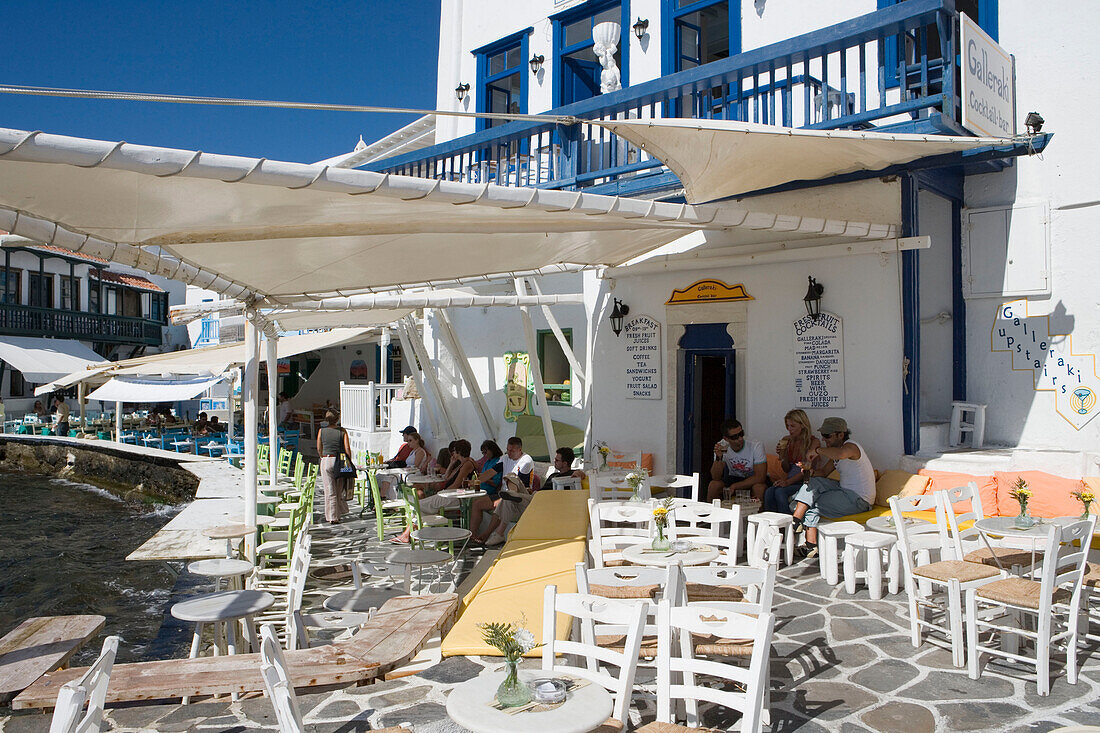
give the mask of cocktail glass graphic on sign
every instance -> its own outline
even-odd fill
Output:
[[[530,358],[527,352],[507,352],[503,354],[506,375],[505,388],[505,394],[506,400],[505,417],[508,422],[515,422],[520,415],[528,415],[533,414],[532,404],[533,400],[533,389],[530,372]]]
[[[1098,414],[1096,395],[1100,389],[1100,377],[1096,373],[1095,354],[1080,354],[1073,351],[1071,334],[1050,334],[1049,315],[1030,315],[1028,300],[1004,302],[999,306],[991,336],[991,347],[994,352],[1010,352],[1013,370],[1032,372],[1035,391],[1053,391],[1055,410],[1078,431]]]

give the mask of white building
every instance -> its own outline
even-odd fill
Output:
[[[806,242],[768,232],[751,241],[685,237],[680,253],[610,270],[539,278],[543,292],[584,292],[585,306],[557,306],[552,310],[594,386],[589,404],[541,311],[531,309],[553,419],[583,429],[590,408],[592,438],[625,450],[653,452],[657,470],[698,470],[724,416],[741,418],[751,436],[774,446],[788,408],[805,407],[815,427],[827,414],[844,416],[879,468],[895,467],[905,454],[935,455],[945,446],[953,400],[986,404],[985,444],[1016,450],[997,454],[1002,462],[1074,475],[1096,471],[1100,380],[1092,355],[1100,349],[1100,312],[1088,262],[1095,261],[1088,235],[1100,224],[1093,147],[1087,140],[1100,108],[1094,95],[1082,94],[1092,46],[1084,18],[1097,12],[1089,2],[1056,3],[1039,9],[1017,0],[848,0],[829,3],[787,0],[612,0],[511,2],[443,0],[436,103],[439,110],[560,114],[584,118],[706,117],[797,127],[966,135],[980,129],[973,113],[992,110],[971,85],[962,96],[956,78],[1010,79],[1011,73],[961,42],[961,10],[1015,59],[1015,126],[984,134],[1024,134],[1024,115],[1036,110],[1048,120],[1041,135],[988,149],[880,167],[862,165],[813,182],[792,180],[771,190],[737,195],[757,212],[892,224],[903,237],[928,236],[931,246],[901,251],[912,239],[853,245],[842,239]],[[366,163],[366,169],[456,180],[547,187],[683,202],[683,181],[638,146],[594,126],[438,116],[434,145]],[[516,429],[504,418],[506,352],[530,352],[516,311],[452,310],[454,326],[502,439]],[[422,334],[442,383],[455,433],[476,440],[485,432],[434,311],[427,311]],[[807,276],[824,286],[820,307],[842,325],[831,363],[800,373],[795,324],[806,315]],[[593,26],[604,21],[618,23],[622,34],[616,54],[623,90],[600,94],[601,67],[593,51]],[[608,317],[617,299],[629,307],[626,323],[645,315],[658,358],[638,359],[640,342],[614,333]],[[706,279],[719,282],[687,304],[669,304],[674,294]],[[744,298],[725,302],[712,298],[722,285],[742,286]]]

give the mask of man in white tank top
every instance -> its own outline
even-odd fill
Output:
[[[791,502],[797,528],[805,527],[806,543],[797,549],[801,557],[815,557],[817,552],[817,526],[821,517],[836,518],[869,511],[876,498],[875,475],[868,456],[859,444],[849,440],[850,432],[844,418],[830,417],[824,420],[819,430],[824,444],[819,448],[810,450],[806,456],[811,460],[821,458],[833,463],[840,476],[839,481],[820,476],[811,477],[793,496]]]

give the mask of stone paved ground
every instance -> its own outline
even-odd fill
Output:
[[[1068,685],[1061,667],[1054,671],[1051,695],[1039,698],[1032,675],[1005,667],[988,667],[978,682],[951,666],[950,653],[927,642],[917,650],[910,645],[902,595],[874,602],[863,589],[853,597],[819,579],[816,562],[807,561],[779,571],[776,602],[777,623],[772,665],[772,731],[839,731],[849,733],[871,730],[916,733],[927,731],[1046,731],[1070,724],[1100,724],[1100,644],[1093,642],[1078,685]],[[319,733],[349,733],[405,723],[417,733],[463,731],[446,718],[445,703],[448,691],[455,684],[499,665],[498,658],[449,658],[417,675],[361,687],[299,696],[308,731]],[[232,702],[225,700],[199,702],[189,705],[136,705],[110,709],[106,729],[129,733],[141,731],[219,731],[239,733],[277,730],[272,710],[264,697]],[[49,716],[22,714],[0,719],[0,732],[48,731]],[[338,575],[311,583],[310,601],[315,605],[343,579]],[[380,559],[387,550],[377,543],[356,541],[355,548]],[[645,702],[633,715],[633,723],[652,719],[653,708]],[[708,722],[718,728],[729,728],[729,720],[718,710]],[[334,546],[318,532],[315,546],[320,554]],[[448,588],[428,578],[425,586],[437,591]],[[461,570],[465,572],[479,556],[476,550]],[[653,677],[643,669],[641,683]]]

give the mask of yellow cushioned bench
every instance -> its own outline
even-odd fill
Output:
[[[523,622],[539,642],[542,638],[543,593],[546,585],[553,584],[562,592],[576,592],[575,564],[585,559],[588,517],[587,508],[588,491],[547,491],[536,492],[491,568],[464,599],[458,620],[442,641],[441,652],[443,656],[470,655],[500,656],[500,652],[484,643],[478,624],[492,621]],[[558,617],[555,633],[558,639],[568,638],[572,622],[566,617]],[[542,654],[536,649],[531,656]]]

